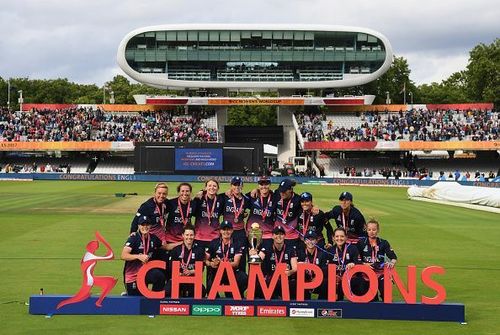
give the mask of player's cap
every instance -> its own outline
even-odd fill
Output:
[[[231,222],[226,220],[225,220],[220,224],[219,228],[222,230],[223,229],[233,229],[233,226]]]
[[[274,228],[272,232],[274,234],[285,234],[285,229],[281,226],[280,225],[275,227]]]
[[[339,197],[339,200],[348,200],[352,201],[353,199],[353,197],[351,193],[349,192],[342,192]]]
[[[317,239],[318,237],[315,231],[311,230],[308,230],[305,235],[304,238],[307,239]]]
[[[258,184],[261,185],[271,184],[271,181],[269,177],[265,176],[261,176],[258,181]]]
[[[279,185],[278,192],[283,193],[291,189],[295,186],[295,182],[290,179],[287,178],[282,180]]]
[[[151,219],[147,216],[145,215],[141,215],[138,220],[138,224],[141,225],[151,225],[152,223]]]
[[[231,185],[233,185],[242,186],[243,185],[243,181],[241,177],[236,176],[231,178]]]
[[[300,196],[300,200],[301,202],[306,201],[312,201],[313,199],[313,197],[311,193],[307,192],[303,192]]]

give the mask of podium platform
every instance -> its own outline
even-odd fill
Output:
[[[100,308],[95,305],[98,296],[92,297],[82,302],[64,306],[56,311],[57,304],[70,296],[54,295],[32,295],[30,299],[29,313],[36,315],[186,315],[195,315],[265,317],[293,317],[361,319],[392,320],[465,322],[465,305],[449,303],[437,305],[415,304],[408,304],[401,302],[396,302],[388,304],[380,302],[364,303],[354,303],[345,301],[331,302],[320,300],[312,300],[301,302],[296,301],[268,300],[256,299],[252,301],[248,300],[218,299],[214,300],[185,298],[177,299],[164,299],[158,300],[141,297],[115,296],[109,296],[105,298]]]

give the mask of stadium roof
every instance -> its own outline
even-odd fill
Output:
[[[266,25],[244,24],[189,24],[187,25],[162,25],[139,28],[127,34],[119,45],[117,59],[119,66],[132,78],[147,85],[163,88],[175,87],[196,88],[269,88],[273,89],[320,88],[339,88],[365,84],[376,79],[389,69],[393,56],[391,45],[385,36],[370,29],[358,27],[318,25]]]

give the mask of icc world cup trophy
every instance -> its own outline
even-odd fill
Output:
[[[251,230],[249,231],[248,238],[250,246],[250,249],[254,249],[257,250],[257,248],[260,244],[262,240],[262,230],[260,229],[260,225],[256,222],[255,222],[251,224]],[[260,264],[262,261],[259,255],[257,254],[255,255],[250,255],[249,260],[249,264]]]

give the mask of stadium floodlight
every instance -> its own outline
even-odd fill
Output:
[[[111,104],[114,104],[115,102],[114,91],[110,91],[110,98],[109,100]]]
[[[18,102],[20,105],[20,111],[22,111],[23,101],[23,90],[20,90],[18,91],[19,95]]]
[[[106,102],[106,90],[109,90],[109,87],[105,84],[104,83],[103,90],[103,104],[107,103]]]
[[[389,92],[389,91],[384,92],[386,93],[386,103],[387,105],[391,103]]]
[[[11,90],[10,77],[7,82],[8,84],[8,88],[7,103],[7,107],[9,111],[10,109],[10,92]]]

